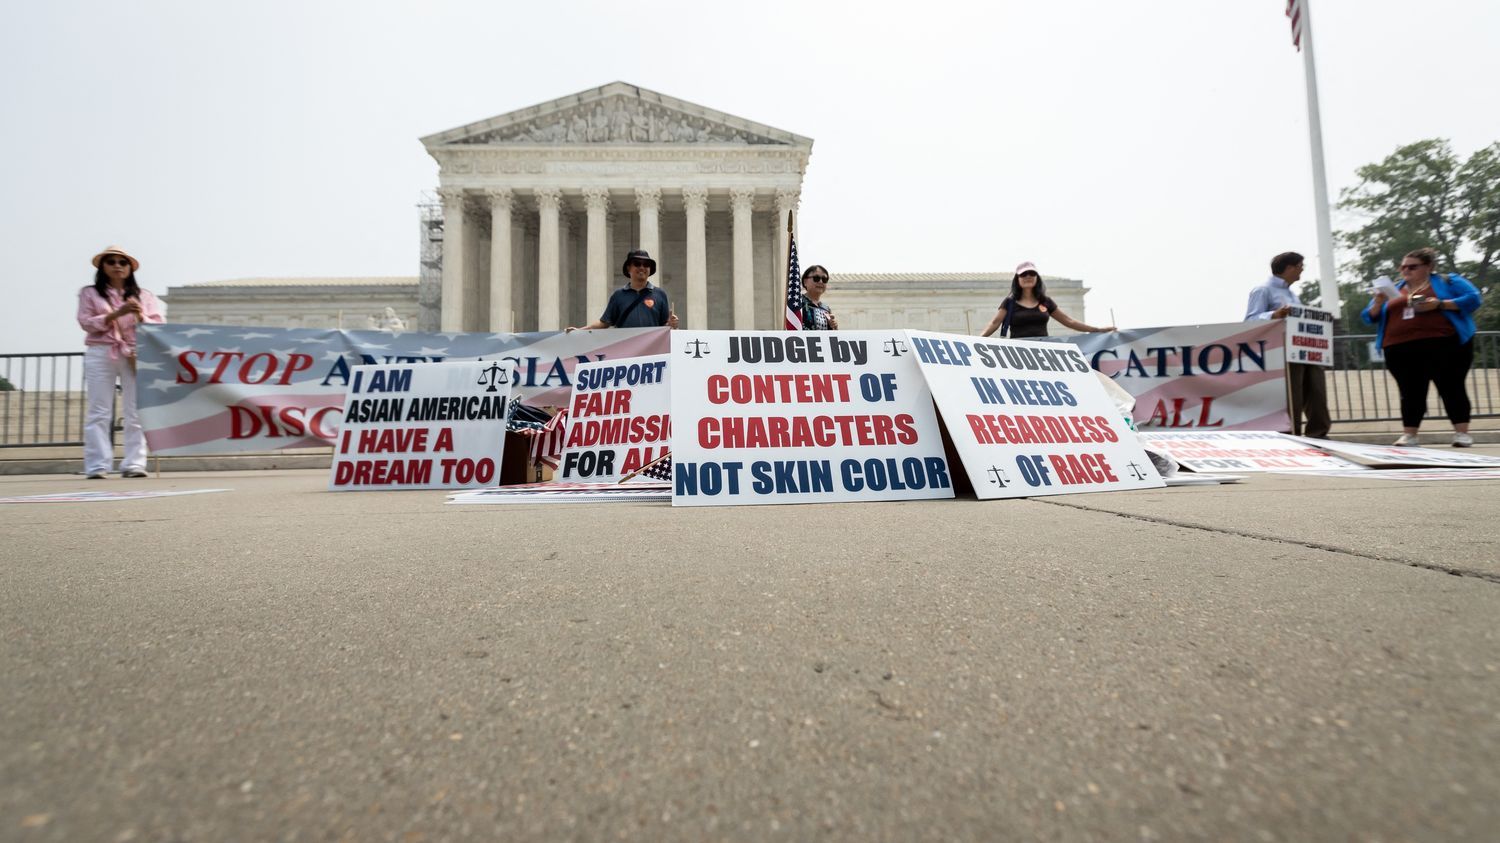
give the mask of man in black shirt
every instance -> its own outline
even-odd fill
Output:
[[[657,272],[657,262],[644,250],[635,250],[628,254],[622,269],[629,282],[612,294],[602,315],[595,321],[582,327],[587,329],[649,327],[667,326],[675,329],[679,321],[664,290],[650,284],[649,278]],[[579,328],[569,327],[570,332]]]

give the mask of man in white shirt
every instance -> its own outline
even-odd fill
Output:
[[[1286,366],[1286,376],[1291,395],[1290,412],[1294,434],[1325,439],[1331,426],[1323,367],[1315,365],[1288,362]],[[1300,307],[1301,303],[1289,288],[1302,277],[1305,257],[1292,251],[1276,255],[1271,262],[1271,277],[1251,291],[1244,319],[1285,319],[1292,307]],[[1302,417],[1306,414],[1305,427]]]

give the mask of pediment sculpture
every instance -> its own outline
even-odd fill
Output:
[[[474,144],[515,143],[522,144],[650,143],[715,143],[780,145],[784,142],[654,104],[623,97],[614,97],[591,104],[562,110],[465,138],[459,143]]]

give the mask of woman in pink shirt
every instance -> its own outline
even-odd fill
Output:
[[[114,394],[117,379],[121,389],[124,438],[124,453],[120,468],[122,476],[129,478],[145,477],[147,449],[137,411],[135,378],[136,326],[140,322],[164,323],[161,302],[150,292],[139,287],[134,274],[140,263],[119,247],[108,247],[91,259],[96,272],[93,284],[80,289],[77,321],[85,333],[84,375],[87,405],[84,432],[84,468],[89,479],[106,479],[113,463],[111,427]]]

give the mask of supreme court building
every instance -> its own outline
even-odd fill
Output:
[[[789,213],[796,210],[813,143],[812,139],[621,82],[614,83],[424,137],[420,140],[439,166],[438,202],[420,211],[420,269],[415,279],[251,279],[172,287],[166,297],[171,321],[271,325],[283,311],[290,326],[383,327],[392,315],[407,329],[499,332],[549,330],[588,323],[602,314],[609,294],[626,282],[620,268],[626,252],[645,248],[659,263],[651,282],[665,288],[685,329],[781,329]],[[1010,272],[943,273],[847,272],[835,265],[827,299],[845,329],[907,328],[971,334],[983,328],[1009,290]],[[1048,275],[1048,292],[1065,312],[1084,320],[1082,282]],[[235,296],[256,302],[241,319]],[[820,261],[815,253],[803,253],[804,264]]]

